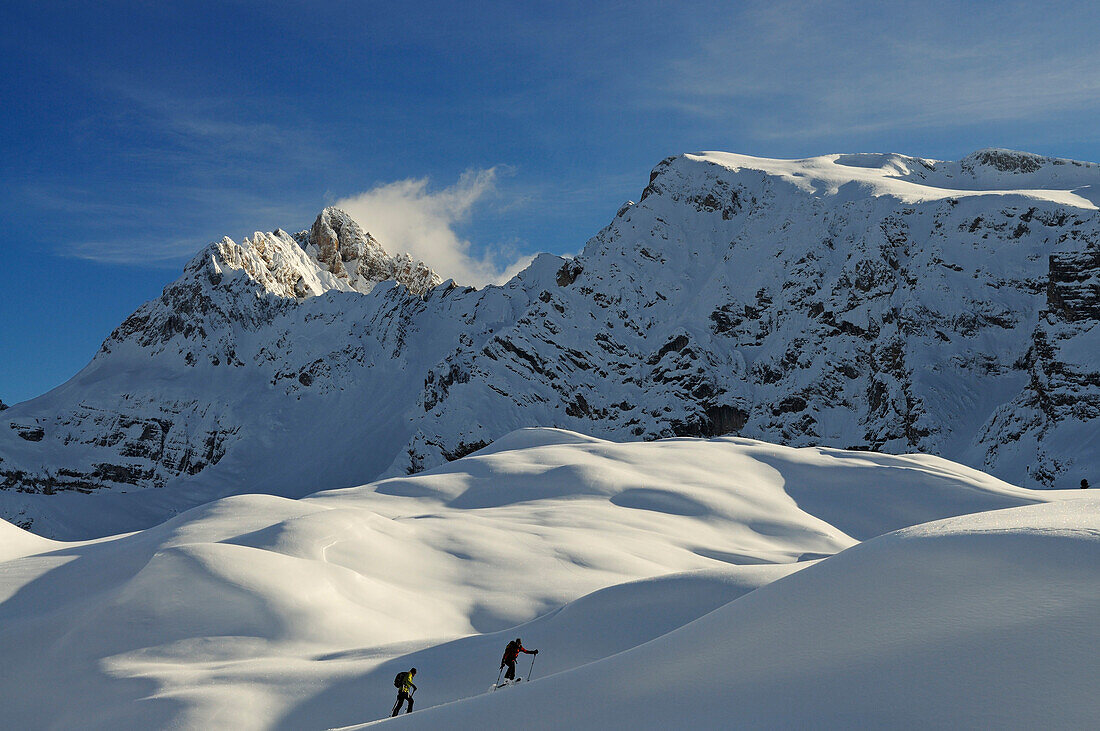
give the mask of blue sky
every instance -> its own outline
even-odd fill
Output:
[[[323,206],[343,201],[362,220],[390,249],[417,248],[445,276],[492,279],[532,252],[573,253],[646,185],[648,170],[666,155],[711,148],[780,158],[848,151],[892,151],[950,160],[989,145],[1100,161],[1100,47],[1097,3],[563,2],[532,3],[304,2],[7,2],[0,13],[0,230],[4,254],[0,275],[0,399],[11,404],[58,386],[88,362],[107,333],[141,303],[156,296],[204,242],[259,230],[306,228]]]

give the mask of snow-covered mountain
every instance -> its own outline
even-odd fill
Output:
[[[394,702],[393,674],[417,666],[416,712],[396,723],[426,728],[476,729],[513,717],[534,728],[784,727],[921,726],[1088,728],[1100,717],[1100,697],[1094,691],[1100,635],[1100,497],[1087,490],[1025,490],[938,457],[784,447],[736,437],[616,443],[558,430],[525,428],[476,453],[424,473],[292,500],[266,495],[238,495],[197,507],[145,531],[70,544],[47,540],[0,521],[0,723],[9,728],[321,729],[384,718]],[[504,644],[516,636],[540,651],[529,683],[488,695]]]
[[[59,389],[4,411],[0,427],[0,503],[5,517],[48,536],[75,537],[147,526],[182,508],[246,488],[295,497],[316,489],[423,470],[469,453],[520,426],[556,426],[618,439],[737,434],[786,443],[939,454],[1027,486],[1073,485],[1099,462],[1100,394],[1100,166],[1003,150],[984,150],[952,163],[888,154],[833,155],[787,162],[713,152],[679,156],[660,162],[637,203],[627,203],[575,260],[543,255],[508,283],[479,290],[443,282],[424,264],[389,255],[343,213],[327,208],[308,233],[290,236],[281,231],[212,244],[187,266],[182,277],[120,325],[89,365]]]

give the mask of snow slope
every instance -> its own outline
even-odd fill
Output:
[[[986,513],[919,526],[870,541],[809,569],[760,589],[644,646],[525,687],[416,713],[395,724],[397,728],[480,729],[500,718],[523,718],[525,728],[676,728],[688,723],[700,728],[1090,728],[1100,720],[1100,701],[1093,684],[1100,665],[1095,649],[1100,641],[1100,502],[1090,499]]]
[[[712,152],[671,157],[656,166],[638,202],[625,205],[574,260],[542,254],[505,286],[477,290],[443,282],[427,267],[389,254],[346,214],[327,208],[309,231],[293,237],[281,231],[212,244],[189,264],[180,279],[122,323],[88,366],[57,390],[3,411],[0,420],[0,516],[51,538],[78,539],[147,527],[189,507],[223,496],[256,490],[289,497],[427,469],[468,454],[521,426],[554,426],[618,440],[733,434],[787,444],[935,454],[1031,487],[1065,487],[1091,476],[1100,455],[1100,226],[1098,165],[1003,150],[982,150],[954,163],[889,154],[852,154],[783,161]]]
[[[145,531],[78,543],[51,543],[6,526],[0,536],[0,718],[10,727],[322,728],[379,718],[392,705],[392,675],[418,666],[418,710],[483,693],[493,678],[504,643],[518,634],[541,651],[535,675],[555,677],[497,694],[510,714],[528,691],[537,706],[554,695],[579,702],[590,687],[606,690],[610,704],[641,702],[606,688],[607,677],[630,677],[631,693],[660,695],[666,672],[696,653],[696,622],[719,623],[704,633],[711,652],[740,658],[737,669],[757,661],[762,684],[801,667],[802,645],[783,646],[791,666],[781,669],[771,634],[742,646],[758,627],[821,632],[823,643],[802,677],[852,662],[829,633],[852,640],[866,620],[878,639],[919,612],[933,611],[894,579],[913,571],[917,595],[956,611],[947,597],[984,570],[992,587],[1013,578],[1016,563],[1059,583],[1067,577],[1046,564],[1051,554],[1028,542],[999,565],[965,558],[966,547],[903,557],[909,546],[932,545],[939,528],[925,528],[845,550],[894,528],[966,513],[995,516],[961,524],[994,535],[999,515],[1038,515],[1039,527],[1056,522],[1045,513],[983,512],[1079,497],[1078,492],[1030,491],[935,457],[789,448],[735,437],[616,443],[559,430],[529,429],[511,433],[488,448],[430,471],[292,500],[268,495],[240,495],[199,506]],[[480,701],[447,706],[422,717],[435,727],[481,724],[503,707]],[[569,704],[538,707],[544,722],[595,727],[607,719]],[[1069,536],[1094,528],[1095,512],[1079,508],[1071,501],[1056,516]],[[1040,604],[1079,610],[1075,592],[1064,600],[1027,598],[1017,619],[1027,632]],[[606,678],[593,661],[629,664],[634,652],[647,659],[639,666],[616,665]],[[708,700],[698,719],[713,720],[730,708]],[[811,622],[812,607],[848,602],[849,613],[831,610]],[[755,614],[727,622],[757,595]],[[895,622],[880,628],[875,612],[890,610]],[[1096,573],[1087,549],[1079,558]],[[1075,542],[1059,560],[1074,558]],[[712,682],[730,681],[725,669]]]

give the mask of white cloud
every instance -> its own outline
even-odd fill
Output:
[[[530,261],[531,257],[520,257],[507,246],[483,248],[475,254],[473,243],[456,233],[455,227],[468,220],[475,207],[497,193],[498,168],[466,171],[454,185],[433,191],[427,178],[406,179],[377,186],[365,192],[336,201],[335,206],[347,212],[378,240],[391,253],[406,252],[426,263],[444,278],[453,278],[459,283],[479,286],[506,281]]]

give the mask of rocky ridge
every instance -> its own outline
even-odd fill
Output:
[[[0,435],[0,507],[25,521],[50,512],[36,492],[166,486],[185,503],[244,489],[291,495],[421,470],[464,455],[519,426],[556,426],[620,440],[735,433],[784,443],[940,454],[1020,484],[1051,487],[1076,482],[1096,460],[1095,426],[1100,407],[1098,256],[1100,169],[1094,164],[988,149],[951,163],[890,154],[837,155],[787,162],[710,152],[669,158],[656,167],[638,202],[626,204],[575,260],[542,255],[508,284],[479,290],[442,282],[424,265],[388,255],[350,217],[328,208],[308,232],[257,234],[238,245],[226,239],[205,249],[159,299],[140,308],[106,342],[98,357],[64,387],[4,412],[10,431]]]

